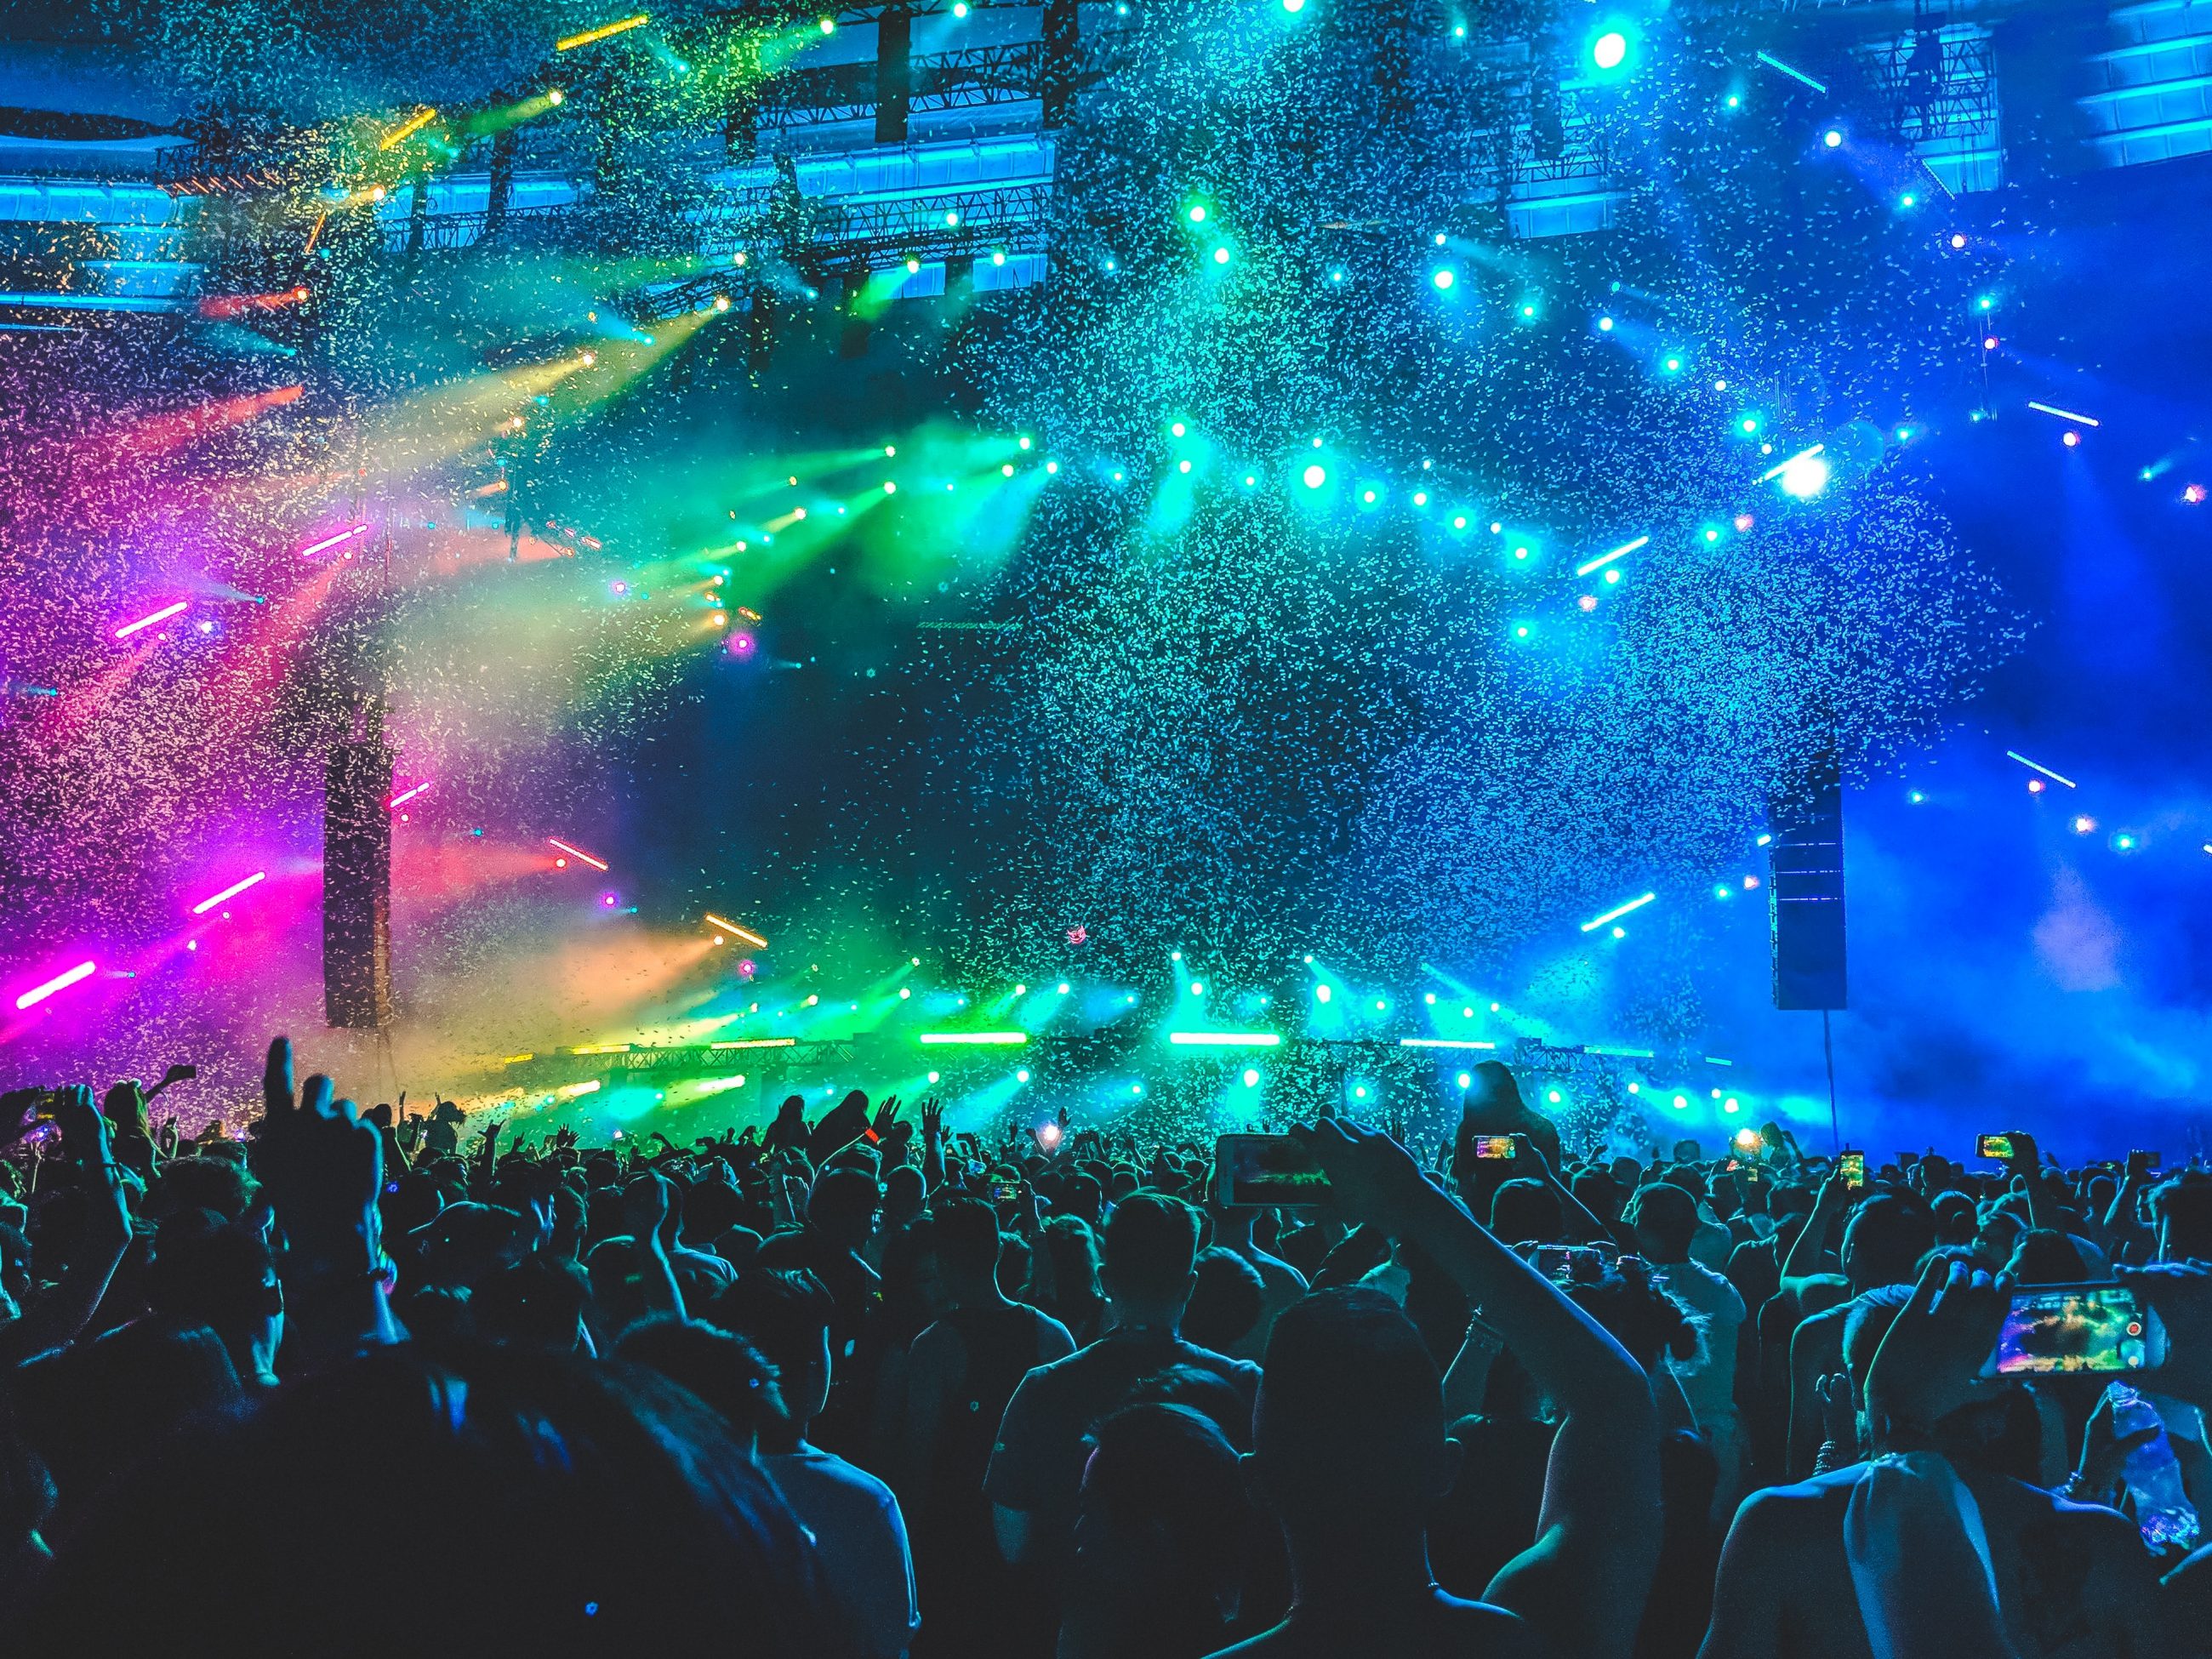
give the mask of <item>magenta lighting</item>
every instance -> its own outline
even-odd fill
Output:
[[[366,521],[332,535],[301,550],[300,556],[307,557],[339,544],[367,532],[371,526]]]
[[[138,620],[125,625],[115,631],[114,637],[120,640],[181,613],[187,609],[188,601],[178,601]]]
[[[95,963],[88,958],[17,997],[15,1006],[20,1011],[27,1009],[46,1000],[59,992],[92,975],[95,970]]]
[[[418,796],[431,786],[431,781],[424,781],[396,795],[386,803],[387,809],[395,809]]]
[[[204,915],[258,884],[265,878],[267,872],[258,872],[192,907],[191,914],[197,915]]]

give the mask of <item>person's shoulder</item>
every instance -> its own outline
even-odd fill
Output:
[[[1786,1536],[1805,1529],[1836,1528],[1852,1494],[1868,1469],[1862,1462],[1794,1483],[1763,1488],[1747,1497],[1738,1507],[1730,1535],[1740,1530],[1752,1535]]]
[[[799,1452],[771,1454],[764,1458],[772,1475],[781,1480],[788,1474],[818,1486],[838,1488],[857,1497],[864,1497],[877,1507],[896,1507],[896,1497],[884,1481],[839,1455],[813,1446]]]

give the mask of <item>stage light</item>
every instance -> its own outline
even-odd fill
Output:
[[[2072,827],[2076,834],[2087,834],[2094,831],[2098,824],[2094,818],[2087,815],[2076,816],[2072,823]]]
[[[2197,505],[2203,503],[2207,498],[2208,491],[2204,485],[2193,483],[2185,486],[2182,494],[2182,499],[2186,504]]]
[[[388,152],[428,125],[436,116],[437,111],[432,107],[425,107],[379,142],[379,150]]]
[[[909,257],[905,262],[905,268],[909,274],[918,274],[921,269],[921,263],[918,258]]]
[[[1741,97],[1737,94],[1730,94],[1724,100],[1725,107],[1732,110],[1741,107]]]
[[[1006,264],[1006,255],[1003,250],[994,250],[991,256],[991,262],[993,265],[1001,267]]]
[[[549,104],[554,106],[558,106],[564,101],[565,94],[562,89],[556,88],[549,89],[545,95]]]
[[[2095,428],[2101,426],[2100,421],[2097,418],[2034,400],[2030,400],[2027,405],[2030,409],[2080,425]]]
[[[1650,538],[1647,535],[1642,535],[1577,567],[1575,574],[1578,577],[1589,574],[1648,544]],[[1615,580],[1612,575],[1607,580]]]
[[[1447,267],[1435,271],[1431,278],[1437,289],[1449,291],[1455,283],[1455,273]]]
[[[1018,997],[1027,995],[1029,988],[1025,983],[1017,983],[1014,988],[1014,995]]]
[[[1218,246],[1214,249],[1212,257],[1216,264],[1226,264],[1231,259],[1231,250],[1225,246]]]
[[[1030,1080],[1030,1072],[1025,1068],[1017,1070],[1015,1077],[1017,1082],[1025,1084]]]
[[[1832,149],[1840,147],[1844,141],[1844,136],[1840,130],[1830,127],[1823,135],[1823,143],[1826,147]]]
[[[1592,64],[1600,70],[1612,70],[1618,68],[1626,60],[1630,44],[1626,34],[1617,30],[1609,30],[1596,37],[1589,48]]]
[[[2027,787],[2029,793],[2043,793],[2046,787],[2043,781],[2039,779],[2029,779]]]
[[[17,997],[15,1005],[18,1011],[26,1010],[90,976],[96,969],[96,963],[87,959]]]
[[[1674,1108],[1679,1109],[1686,1109],[1688,1103],[1686,1097],[1678,1094],[1673,1097],[1671,1103]]]
[[[1967,239],[1963,234],[1954,233],[1949,239],[1950,246],[1954,249],[1963,249],[1966,245]]]
[[[1992,335],[1984,337],[1983,343],[1984,351],[1996,351],[1999,346],[1999,342],[1996,337]]]
[[[2078,447],[2081,441],[2081,437],[2078,432],[2070,429],[2063,433],[2062,441],[2065,446],[2070,447]]]
[[[1794,458],[1785,464],[1780,476],[1780,486],[1785,493],[1798,500],[1808,500],[1820,494],[1827,485],[1831,474],[1830,464],[1820,455],[1806,455]]]
[[[1452,521],[1453,527],[1456,530],[1465,530],[1468,526],[1468,520],[1464,515],[1455,515]]]
[[[556,40],[554,49],[557,52],[567,52],[645,25],[649,20],[649,14],[638,14],[617,21]],[[832,26],[824,19],[824,33]]]
[[[2123,852],[2132,851],[2136,845],[2136,840],[2133,836],[2124,832],[2113,837],[2112,845],[2116,850]]]
[[[266,878],[266,871],[258,872],[191,907],[191,914],[196,915],[204,915],[221,904],[252,887]]]
[[[1916,207],[1917,199],[1915,193],[1907,191],[1900,197],[1900,207],[1909,210]]]
[[[1621,579],[1621,573],[1618,568],[1606,570],[1603,579],[1607,584],[1617,584]]]
[[[1207,210],[1203,204],[1194,204],[1188,208],[1187,215],[1189,221],[1194,223],[1202,223],[1207,216]]]
[[[910,1000],[912,994],[910,988],[900,988],[897,994],[899,1000]]]
[[[2007,757],[2014,760],[2046,778],[2071,788],[2079,787],[2073,781],[2014,751],[2008,750],[2005,753]]]
[[[549,843],[602,872],[606,872],[610,867],[607,863],[559,839],[549,837]]]
[[[1664,372],[1670,374],[1679,373],[1683,366],[1680,356],[1668,356],[1663,362],[1662,366]]]
[[[1243,1080],[1246,1087],[1252,1088],[1258,1086],[1261,1073],[1255,1068],[1247,1068],[1243,1074]]]
[[[116,629],[113,636],[119,641],[183,612],[188,606],[188,601],[178,601],[155,612]]]
[[[306,557],[341,544],[369,530],[371,526],[364,521],[347,530],[325,538],[301,550],[299,556]]]
[[[1610,315],[1602,315],[1597,320],[1597,326],[1601,332],[1611,332],[1614,326],[1614,320]]]
[[[818,26],[821,33],[825,35],[834,33],[836,27],[835,21],[828,16],[819,20]]]
[[[1756,434],[1759,428],[1759,421],[1756,416],[1747,415],[1740,419],[1738,423],[1741,431],[1748,435]]]
[[[1003,477],[1010,477],[1014,476],[1015,470],[1012,463],[1003,464],[1000,470]],[[1182,471],[1188,472],[1190,469],[1190,462],[1185,461],[1181,464]]]
[[[931,1071],[927,1073],[927,1080],[931,1084],[936,1084],[940,1080],[941,1073],[936,1071]]]
[[[1817,91],[1826,93],[1827,89],[1826,84],[1763,51],[1755,53],[1758,61]]]
[[[1619,906],[1581,925],[1581,932],[1589,933],[1654,901],[1656,893],[1647,893]]]
[[[1332,1000],[1332,988],[1325,983],[1316,987],[1315,992],[1316,1000],[1325,1005]]]
[[[1188,986],[1189,994],[1194,996],[1200,996],[1205,994],[1205,987],[1203,983],[1194,980]]]
[[[969,14],[969,9],[965,0],[956,0],[951,14],[957,19],[964,19]]]
[[[896,483],[893,481],[885,481],[882,487],[884,495],[893,495],[896,493]]]
[[[1307,465],[1301,477],[1306,488],[1318,489],[1328,481],[1326,469],[1317,464]]]

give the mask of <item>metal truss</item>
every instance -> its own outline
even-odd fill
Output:
[[[998,103],[1036,100],[1043,62],[1042,42],[1032,41],[989,46],[912,58],[908,107],[913,112],[981,107]],[[764,88],[759,106],[763,118],[783,127],[822,125],[860,118],[872,112],[878,103],[876,65],[872,62],[786,71]]]
[[[1998,121],[1997,89],[1992,38],[1987,31],[1972,25],[1952,25],[1898,36],[1860,49],[1887,137],[1907,143],[1972,136],[1991,132]]]

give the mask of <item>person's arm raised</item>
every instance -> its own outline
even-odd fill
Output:
[[[1835,1223],[1849,1206],[1850,1189],[1841,1176],[1836,1174],[1823,1183],[1812,1210],[1781,1267],[1781,1286],[1794,1297],[1802,1280],[1820,1271],[1820,1260]]]
[[[1291,1132],[1311,1151],[1328,1176],[1340,1207],[1418,1243],[1459,1285],[1559,1412],[1534,1543],[1498,1571],[1485,1597],[1529,1620],[1559,1653],[1602,1659],[1631,1652],[1657,1559],[1661,1528],[1657,1413],[1649,1381],[1641,1368],[1601,1327],[1426,1178],[1404,1149],[1378,1133],[1336,1120]]]
[[[0,1363],[15,1363],[73,1340],[91,1322],[130,1243],[132,1231],[118,1165],[110,1149],[107,1126],[87,1087],[78,1086],[57,1091],[52,1112],[66,1155],[76,1163],[88,1198],[82,1234],[74,1241],[58,1283],[21,1318],[0,1328]]]
[[[255,1131],[252,1170],[263,1184],[284,1243],[278,1263],[287,1297],[286,1373],[343,1358],[364,1346],[402,1339],[386,1303],[391,1266],[382,1249],[380,1235],[381,1146],[374,1127],[358,1118],[353,1102],[334,1099],[330,1079],[314,1074],[295,1091],[293,1052],[289,1038],[279,1036],[270,1045],[264,1073],[264,1114]]]
[[[640,1293],[648,1311],[684,1317],[684,1302],[664,1236],[671,1214],[671,1186],[666,1177],[652,1170],[634,1176],[623,1189],[623,1206],[625,1224],[630,1228],[636,1253]]]

